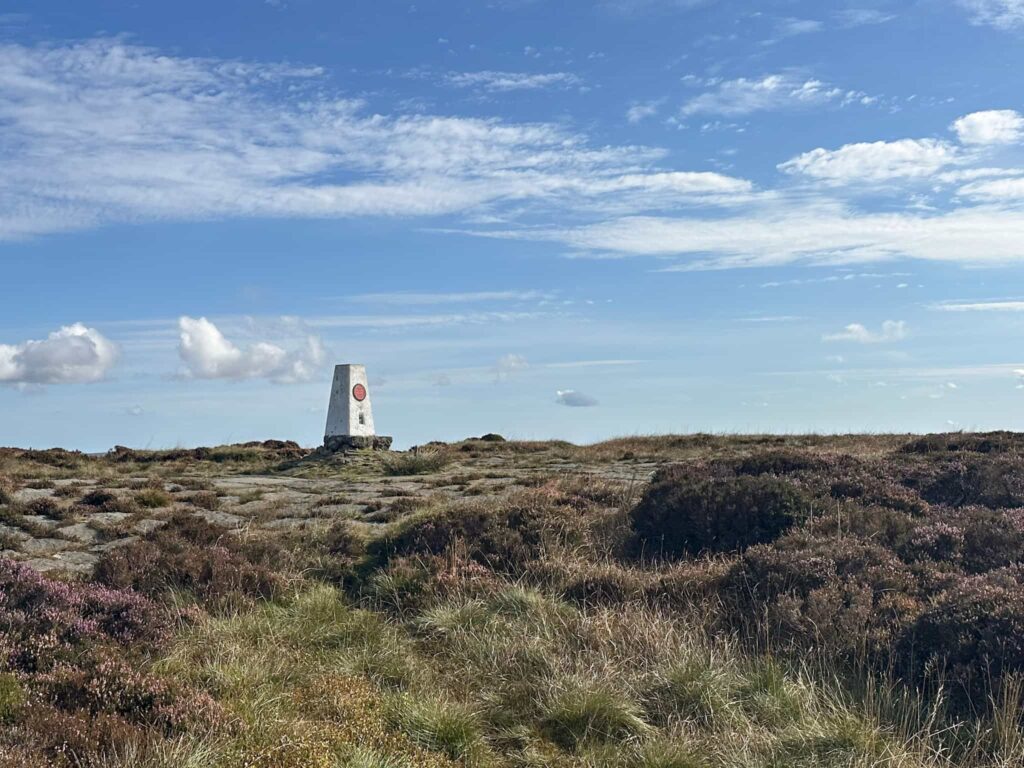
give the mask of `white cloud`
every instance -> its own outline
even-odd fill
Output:
[[[1024,369],[1016,369],[1012,372],[1018,377],[1017,389],[1024,389]]]
[[[627,111],[627,121],[631,124],[637,124],[650,117],[656,115],[661,105],[660,101],[633,104]]]
[[[837,15],[842,23],[846,26],[851,27],[880,24],[885,23],[894,19],[895,15],[883,12],[876,9],[860,8],[852,8],[839,11]]]
[[[584,253],[596,253],[597,257],[613,255],[690,256],[696,259],[677,265],[673,269],[716,269],[779,265],[797,262],[812,264],[849,264],[905,258],[971,264],[1000,264],[1024,261],[1024,217],[1015,209],[979,206],[938,213],[884,212],[860,212],[833,201],[822,200],[810,203],[783,199],[739,215],[716,218],[629,216],[574,228],[538,230],[524,233],[510,231],[485,233],[492,236],[554,240]]]
[[[1024,136],[1024,116],[1013,110],[987,110],[969,114],[956,120],[949,128],[955,132],[962,143],[972,145],[1012,144],[1020,141]]]
[[[743,115],[759,111],[811,106],[851,100],[864,94],[845,91],[818,80],[799,78],[791,74],[771,74],[758,79],[740,78],[719,83],[716,89],[697,96],[682,106],[681,113],[685,116],[700,114],[715,114],[731,116]]]
[[[525,291],[486,291],[451,293],[426,293],[404,292],[363,294],[352,297],[352,301],[363,303],[408,306],[419,306],[487,302],[515,302],[548,301],[553,300],[558,295],[551,291],[527,290]]]
[[[256,64],[228,60],[175,57],[113,39],[96,39],[73,45],[47,46],[0,45],[0,216],[0,240],[124,221],[262,216],[333,217],[387,215],[426,216],[468,212],[497,205],[593,205],[587,197],[614,196],[615,205],[638,209],[677,204],[680,185],[686,195],[719,194],[718,184],[747,183],[716,174],[676,174],[655,166],[667,153],[643,146],[592,146],[585,137],[553,123],[508,123],[501,120],[416,114],[378,115],[360,102],[331,95],[319,68]],[[491,79],[495,88],[513,84]]]
[[[497,378],[500,380],[529,368],[529,364],[526,358],[519,354],[510,353],[503,356],[498,360],[496,368]]]
[[[96,330],[76,323],[51,333],[45,340],[30,340],[14,345],[0,344],[0,382],[20,384],[52,384],[93,382],[103,379],[118,358],[117,347]]]
[[[477,72],[450,73],[445,80],[451,85],[464,88],[480,88],[487,91],[500,92],[519,90],[534,90],[548,88],[566,88],[582,85],[581,78],[571,73],[562,72],[546,73],[525,73],[494,71],[481,71]]]
[[[929,177],[940,169],[958,161],[957,148],[947,142],[930,139],[905,139],[897,141],[847,144],[836,150],[814,149],[779,165],[779,169],[790,174],[801,174],[815,179],[844,184],[862,181],[875,182],[901,178],[916,178]]]
[[[560,405],[571,407],[593,407],[599,404],[597,400],[583,393],[573,390],[561,390],[556,392],[556,403]]]
[[[962,187],[958,191],[959,195],[976,200],[995,203],[1007,201],[1015,201],[1024,200],[1024,177],[1006,178],[973,182]]]
[[[859,323],[847,324],[841,332],[823,335],[823,341],[846,341],[866,344],[892,342],[904,339],[907,334],[905,321],[898,321],[887,320],[882,323],[880,331],[876,333],[871,331],[865,326]]]
[[[1024,0],[958,0],[959,4],[972,13],[972,23],[990,25],[1002,29],[1012,29],[1017,27],[1024,26]]]
[[[1005,300],[997,301],[973,302],[945,302],[930,305],[929,309],[948,312],[986,312],[997,311],[1024,312],[1024,301]]]
[[[265,378],[278,383],[295,383],[311,379],[323,363],[324,350],[318,336],[307,336],[298,348],[290,350],[266,341],[257,341],[242,349],[227,339],[215,325],[204,317],[196,319],[184,316],[179,319],[179,355],[186,368],[186,373],[189,377],[205,379],[242,379]]]
[[[796,18],[787,18],[779,21],[777,28],[777,34],[781,37],[788,37],[816,33],[823,31],[825,26],[821,21],[815,20]]]

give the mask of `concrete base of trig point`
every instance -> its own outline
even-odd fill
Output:
[[[364,365],[347,364],[335,366],[323,447],[329,452],[364,449],[385,450],[391,449],[392,437],[375,435],[369,388]]]
[[[324,438],[324,448],[331,453],[353,450],[369,449],[383,451],[389,450],[393,441],[391,436],[334,436]]]

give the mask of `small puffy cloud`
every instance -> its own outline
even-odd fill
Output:
[[[1017,389],[1024,389],[1024,369],[1015,369],[1013,373],[1018,379]]]
[[[988,25],[1007,30],[1016,28],[1024,27],[1024,0],[958,0],[959,4],[970,12],[972,17],[972,23]]]
[[[930,139],[905,139],[889,142],[856,143],[845,145],[836,150],[818,148],[800,155],[778,166],[781,171],[792,174],[798,174],[825,181],[840,183],[863,181],[882,181],[899,178],[929,177],[940,169],[954,163],[958,160],[956,147],[946,142]]]
[[[180,338],[178,351],[189,377],[207,379],[244,379],[265,378],[278,383],[295,383],[312,379],[324,358],[324,349],[319,338],[310,334],[299,348],[290,350],[266,341],[255,342],[243,349],[228,340],[215,325],[204,317],[196,319],[184,316],[179,319]]]
[[[885,320],[882,324],[880,331],[876,333],[859,323],[853,323],[848,325],[840,332],[832,334],[827,334],[822,338],[826,341],[846,341],[866,344],[891,342],[900,340],[905,338],[907,334],[906,326],[904,321]]]
[[[962,143],[972,145],[992,145],[1016,143],[1024,137],[1024,116],[1013,110],[987,110],[969,114],[958,119],[950,126]]]
[[[556,403],[568,407],[593,407],[599,405],[597,400],[583,393],[573,390],[559,390],[556,394]]]
[[[117,347],[96,330],[75,322],[52,333],[44,340],[31,340],[15,345],[0,344],[0,382],[18,384],[50,384],[94,382],[102,379],[117,360],[118,352]]]
[[[498,379],[506,378],[513,374],[524,370],[528,368],[529,364],[526,358],[522,355],[510,353],[501,357],[498,361],[496,371]]]
[[[627,111],[627,119],[630,124],[637,124],[648,118],[657,114],[661,102],[648,102],[644,103],[633,104]]]

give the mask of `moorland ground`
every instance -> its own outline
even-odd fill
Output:
[[[618,768],[838,766],[1020,766],[1024,759],[1024,435],[961,433],[929,436],[676,436],[622,439],[590,446],[477,439],[401,453],[323,456],[286,441],[150,453],[118,448],[100,457],[59,450],[0,450],[0,766],[170,767],[603,766]]]

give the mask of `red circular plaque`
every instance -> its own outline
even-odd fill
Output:
[[[360,402],[364,401],[367,395],[366,389],[361,383],[357,383],[353,388],[352,393],[354,399]]]

